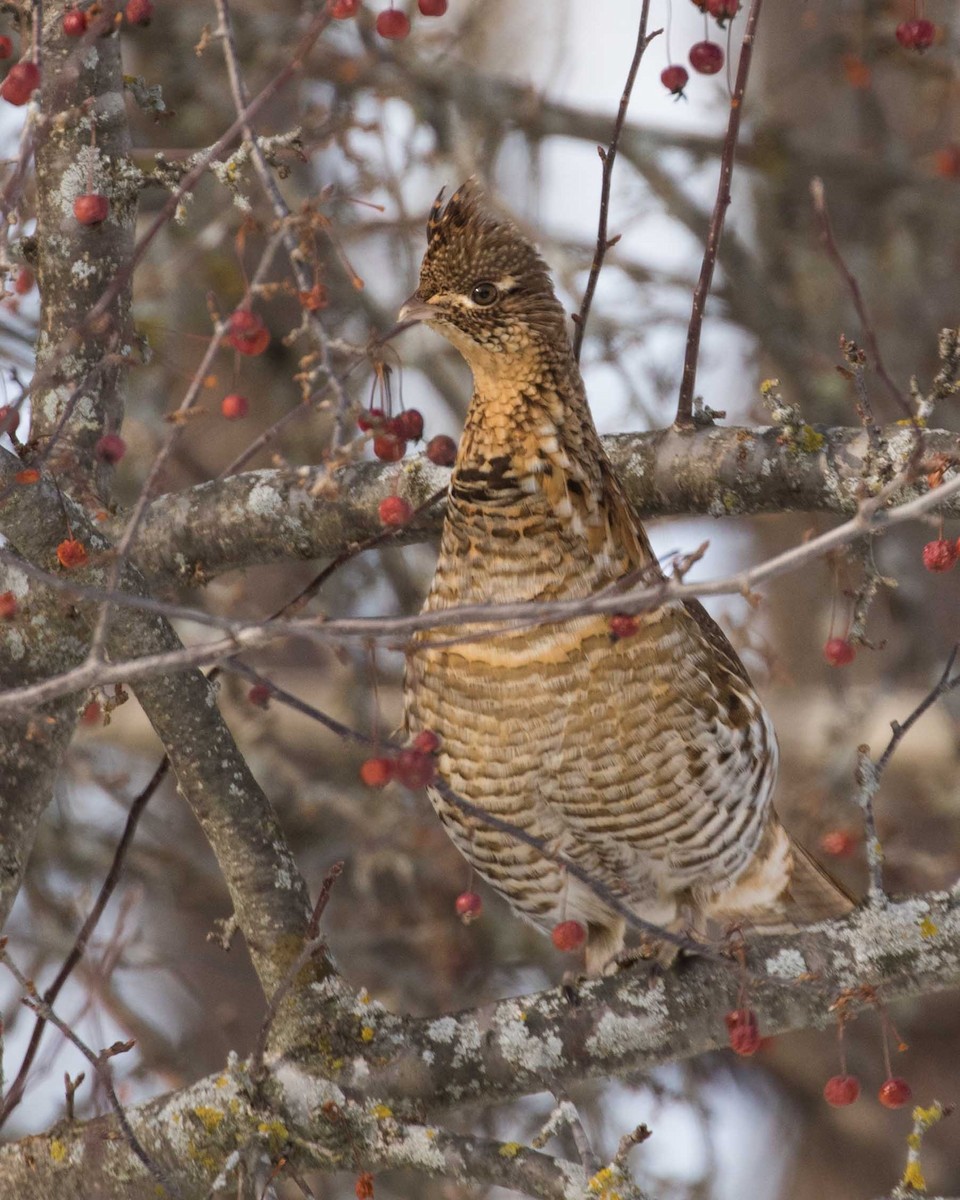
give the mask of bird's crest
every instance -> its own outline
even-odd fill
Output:
[[[449,200],[444,203],[445,188],[441,188],[432,206],[427,223],[427,233],[428,247],[434,250],[441,244],[462,236],[469,227],[489,223],[490,219],[484,210],[482,189],[475,176],[471,176],[453,192]]]

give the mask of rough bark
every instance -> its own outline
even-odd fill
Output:
[[[438,1018],[399,1017],[333,977],[319,989],[329,1009],[323,1026],[303,1030],[295,1056],[270,1060],[266,1079],[256,1087],[244,1066],[233,1061],[224,1072],[127,1112],[129,1122],[153,1160],[189,1200],[206,1196],[217,1177],[225,1187],[243,1157],[281,1154],[296,1168],[375,1170],[395,1165],[456,1180],[494,1182],[542,1197],[582,1198],[616,1184],[624,1197],[637,1194],[609,1168],[595,1173],[515,1144],[459,1138],[423,1122],[451,1106],[482,1098],[486,1104],[576,1084],[587,1077],[620,1078],[726,1045],[724,1014],[738,1004],[742,981],[764,1035],[831,1024],[831,1004],[851,992],[854,1006],[931,993],[960,983],[960,887],[949,892],[888,901],[789,937],[749,938],[746,977],[732,958],[700,959],[651,983],[643,967],[580,986],[575,995],[556,989]],[[124,1200],[142,1195],[150,1175],[133,1153],[112,1116],[90,1123],[60,1125],[49,1134],[0,1148],[0,1188],[13,1198],[44,1194],[77,1199],[98,1187],[105,1200]]]
[[[611,435],[603,441],[634,506],[645,517],[700,514],[726,516],[799,511],[852,515],[860,500],[874,493],[906,466],[916,446],[912,429],[895,424],[882,429],[874,444],[862,428],[805,426],[797,430],[716,426],[684,434],[671,428],[647,433]],[[285,559],[331,557],[350,544],[381,532],[376,510],[381,500],[395,491],[418,507],[448,484],[449,470],[436,467],[420,455],[399,465],[359,462],[331,474],[324,468],[255,471],[208,482],[156,499],[148,511],[136,549],[137,563],[148,576],[174,575],[184,583],[203,582],[227,570]],[[397,543],[413,543],[437,536],[444,508],[439,502],[396,536]],[[940,453],[960,461],[960,435],[939,430],[924,431],[924,458]],[[922,476],[897,495],[899,502],[924,493],[928,484]],[[960,500],[944,503],[944,515],[960,515]]]

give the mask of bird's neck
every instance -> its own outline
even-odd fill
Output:
[[[580,372],[570,352],[543,353],[531,348],[527,353],[473,361],[474,393],[468,411],[453,477],[454,488],[480,496],[485,480],[496,484],[500,493],[509,488],[531,496],[554,470],[575,476],[582,486],[596,492],[602,484],[598,465],[602,450],[586,401]]]
[[[640,567],[657,568],[644,531],[625,498],[603,450],[585,398],[582,377],[570,351],[499,362],[495,371],[474,368],[475,386],[452,478],[441,556],[448,570],[460,571],[460,588],[475,597],[496,593],[502,598],[521,599],[537,596],[587,594]],[[544,579],[537,578],[532,562],[542,560]]]

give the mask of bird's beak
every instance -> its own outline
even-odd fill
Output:
[[[416,292],[401,306],[398,315],[399,323],[430,321],[436,316],[436,308],[428,303],[421,300]]]

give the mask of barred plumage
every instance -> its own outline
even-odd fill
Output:
[[[738,656],[700,604],[673,602],[638,617],[635,635],[615,641],[603,615],[526,628],[444,627],[422,634],[411,645],[405,681],[406,724],[410,735],[428,727],[441,737],[438,770],[457,795],[544,840],[552,852],[571,858],[649,922],[674,928],[742,918],[767,927],[812,920],[849,910],[852,901],[786,836],[770,804],[778,767],[776,735]],[[438,565],[424,608],[435,613],[461,603],[585,598],[636,570],[662,578],[642,526],[626,501],[597,437],[567,333],[565,315],[537,251],[512,224],[489,214],[470,182],[432,210],[419,287],[400,315],[429,322],[456,346],[473,370],[475,388],[453,473]],[[431,799],[459,851],[525,916],[547,930],[559,921],[576,918],[587,927],[587,972],[599,974],[623,947],[624,921],[548,856],[474,819],[434,792]]]

